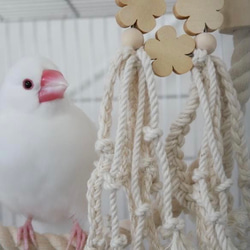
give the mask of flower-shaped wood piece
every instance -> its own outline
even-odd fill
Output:
[[[155,18],[162,16],[165,13],[166,9],[166,4],[164,0],[116,0],[117,5],[123,8],[117,13],[116,18],[117,22],[120,26],[124,28],[135,25],[141,32],[146,33],[150,31],[155,27],[156,23]]]
[[[179,19],[187,19],[184,25],[184,29],[187,34],[191,35],[195,35],[201,33],[206,29],[209,31],[213,31],[217,29],[222,25],[223,21],[223,15],[218,11],[223,8],[224,0],[178,0],[174,7],[174,12],[175,16]]]
[[[145,50],[150,57],[154,60],[152,64],[153,70],[155,74],[162,77],[170,75],[172,71],[178,74],[183,74],[189,71],[193,66],[191,57],[187,56],[194,51],[195,43],[194,39],[189,36],[185,34],[177,38],[175,29],[171,26],[164,26],[158,30],[156,34],[156,39],[152,39],[148,40],[145,44]]]

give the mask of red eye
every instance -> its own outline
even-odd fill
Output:
[[[33,88],[33,84],[32,80],[28,79],[25,79],[23,82],[23,87],[28,90],[32,89]]]

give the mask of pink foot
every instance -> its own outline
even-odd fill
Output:
[[[30,218],[28,218],[23,226],[18,229],[17,238],[17,245],[20,245],[23,240],[24,246],[24,250],[28,250],[29,248],[29,240],[30,242],[30,239],[34,246],[38,246],[36,244],[34,231],[32,225],[32,219]]]
[[[65,250],[69,250],[70,244],[71,246],[74,239],[75,239],[76,245],[76,250],[82,250],[85,245],[87,238],[87,233],[83,231],[77,221],[76,223],[75,221],[68,244],[67,249]]]

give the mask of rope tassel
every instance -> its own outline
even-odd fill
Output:
[[[240,223],[241,218],[246,218],[246,210],[249,214],[249,189],[250,177],[249,173],[250,167],[247,147],[244,136],[243,116],[240,105],[237,99],[237,95],[229,75],[220,59],[214,56],[207,55],[207,52],[198,49],[194,53],[193,61],[194,67],[191,72],[192,78],[192,83],[188,100],[185,111],[181,113],[177,121],[172,124],[167,141],[166,148],[171,170],[174,195],[180,204],[196,217],[196,226],[198,241],[201,249],[216,249],[220,250],[237,249],[247,249],[247,225],[249,222]],[[196,109],[201,106],[203,113],[205,122],[202,142],[198,160],[189,169],[183,160],[184,154],[181,149],[184,144],[184,136],[188,133],[190,124],[196,118]],[[233,167],[233,162],[232,155],[235,151],[239,170],[239,186],[242,192],[245,208],[238,211],[232,211],[233,201],[232,196],[229,190],[233,183],[231,179]],[[233,227],[240,233],[232,235],[229,231]],[[240,241],[240,246],[236,243]],[[191,181],[189,176],[191,172]],[[239,216],[235,216],[236,212]]]
[[[105,246],[110,246],[110,249],[122,249],[128,244],[125,235],[120,234],[117,198],[117,192],[121,189],[125,190],[128,201],[128,209],[130,217],[131,245],[134,250],[144,249],[144,240],[147,239],[151,249],[187,249],[182,231],[184,223],[181,219],[173,217],[172,208],[172,195],[171,178],[165,150],[160,138],[163,134],[159,127],[158,98],[156,92],[155,78],[151,66],[151,60],[142,48],[137,51],[125,47],[119,54],[111,70],[110,78],[108,82],[101,107],[100,126],[98,134],[97,147],[100,153],[100,158],[89,181],[88,199],[89,203],[89,219],[91,226],[86,249],[106,249]],[[119,114],[115,140],[112,144],[110,133],[112,120],[111,116],[115,82],[120,82]],[[101,204],[102,186],[110,192],[110,230],[107,234],[102,230],[104,218],[102,217]],[[161,216],[162,225],[155,223],[154,215],[157,207]],[[160,235],[168,241],[162,246]],[[164,174],[160,182],[160,170]]]

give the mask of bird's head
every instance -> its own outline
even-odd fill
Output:
[[[0,94],[1,105],[6,105],[9,107],[15,108],[22,109],[27,111],[36,109],[40,105],[60,99],[64,99],[64,93],[67,87],[67,83],[63,75],[51,61],[45,58],[39,57],[25,57],[18,62],[10,69],[5,78]]]

